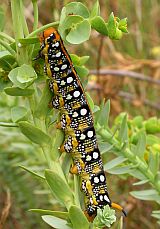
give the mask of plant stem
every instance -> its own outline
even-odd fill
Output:
[[[33,31],[35,31],[37,29],[38,25],[38,6],[37,2],[34,1],[33,4],[34,20]]]
[[[79,194],[79,185],[78,176],[76,175],[74,175],[74,190],[75,196],[74,194],[75,198],[75,204],[80,207],[79,197],[78,192]]]
[[[24,1],[20,0],[20,16],[21,20],[23,27],[22,25],[23,29],[23,30],[25,37],[29,34],[28,28],[24,14],[24,11],[23,2]]]
[[[0,38],[3,38],[7,40],[12,43],[16,42],[15,41],[13,38],[6,34],[2,32],[0,32]]]
[[[0,122],[0,126],[7,127],[19,127],[18,124],[14,123]]]
[[[12,56],[16,58],[16,52],[12,49],[8,43],[2,40],[0,40],[0,45],[1,45],[6,49],[12,54]]]
[[[27,38],[35,36],[39,33],[50,27],[57,27],[59,25],[59,21],[57,22],[50,23],[46,25],[41,27],[42,28],[37,29],[28,35]]]

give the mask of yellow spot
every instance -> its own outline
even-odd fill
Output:
[[[91,196],[93,194],[92,190],[92,186],[90,181],[88,180],[86,183],[86,187],[88,191],[88,192]]]
[[[66,120],[68,127],[71,123],[71,120],[69,116],[70,115],[66,115]]]

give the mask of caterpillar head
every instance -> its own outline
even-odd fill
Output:
[[[59,42],[58,41],[60,40],[60,36],[58,32],[55,28],[50,27],[50,28],[47,29],[43,31],[43,32],[39,37],[39,38],[41,45],[41,49],[38,54],[35,58],[35,60],[41,58],[43,58],[44,59],[48,51],[48,47],[47,47],[48,45],[53,43],[55,46],[55,48],[59,46]]]

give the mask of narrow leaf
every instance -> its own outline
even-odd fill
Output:
[[[21,121],[27,120],[28,115],[28,111],[25,107],[15,106],[17,107],[13,107],[11,110],[11,115],[12,121],[16,123],[16,122]]]
[[[34,93],[34,89],[28,89],[30,88],[24,89],[23,89],[16,87],[8,87],[4,89],[5,93],[11,96],[30,96]]]
[[[69,213],[68,212],[54,211],[42,209],[29,209],[29,211],[41,214],[41,215],[45,215],[43,214],[47,215],[51,215],[62,219],[67,220],[69,217]]]
[[[57,174],[57,173],[50,170],[46,170],[45,173],[45,175],[47,182],[51,189],[53,193],[59,201],[63,204],[68,208],[69,208],[69,206],[73,205],[73,196],[72,191],[68,185],[67,182],[65,182],[63,178]]]
[[[127,119],[127,115],[128,114],[124,115],[120,128],[118,139],[122,142],[120,143],[127,142],[128,142],[128,130]]]
[[[160,202],[160,195],[158,195],[157,191],[153,189],[149,189],[151,190],[136,191],[134,191],[130,192],[131,195],[138,199],[144,200],[148,200],[152,201],[153,200],[158,202],[159,204]]]
[[[34,126],[28,122],[24,121],[20,121],[22,122],[19,122],[19,126],[22,133],[33,142],[37,144],[42,145],[47,144],[48,146],[51,142],[51,140],[49,136],[41,130],[38,128]]]
[[[37,177],[45,180],[45,177],[39,174],[24,166],[20,165],[19,167],[23,169],[33,175]]]
[[[89,223],[86,217],[80,208],[76,206],[71,206],[69,210],[69,217],[72,223],[74,229],[89,229]]]
[[[46,115],[49,110],[49,106],[48,105],[51,100],[52,96],[53,96],[50,90],[49,91],[49,87],[48,82],[47,82],[44,89],[43,88],[43,92],[39,102],[37,105],[36,110],[35,108],[34,116],[38,118],[43,117],[44,119]]]
[[[109,170],[119,165],[128,159],[123,157],[124,156],[120,156],[112,160],[105,164],[104,163],[104,168],[105,170]]]
[[[72,228],[67,225],[67,221],[64,220],[54,216],[47,215],[43,215],[42,217],[43,221],[44,221],[49,225],[54,228],[59,229],[70,229]]]
[[[135,154],[141,158],[145,157],[144,156],[144,154],[146,147],[146,136],[143,130],[139,135],[138,143],[137,144],[135,150]]]

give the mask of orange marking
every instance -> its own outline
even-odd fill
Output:
[[[111,203],[111,207],[118,210],[122,211],[125,216],[127,216],[127,214],[123,208],[119,205],[115,203]]]
[[[95,218],[96,214],[95,214],[91,216],[88,215],[87,211],[84,211],[84,213],[87,218],[89,222],[93,222],[94,218]]]
[[[73,174],[78,174],[78,170],[76,165],[74,165],[70,168],[70,172]]]

